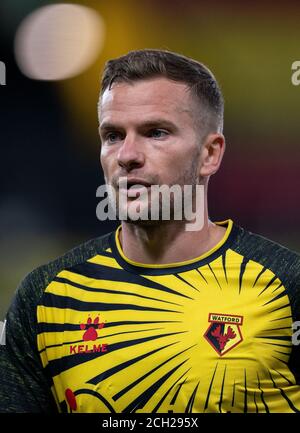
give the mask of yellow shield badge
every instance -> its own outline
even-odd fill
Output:
[[[243,339],[241,332],[241,327],[243,323],[243,317],[241,316],[225,314],[215,313],[209,313],[208,320],[210,324],[204,336],[209,343],[215,350],[220,356],[222,356],[229,351],[238,345]]]

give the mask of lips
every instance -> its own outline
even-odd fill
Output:
[[[118,185],[119,189],[139,189],[142,187],[140,186],[148,188],[152,184],[142,179],[136,178],[120,178],[118,182]]]

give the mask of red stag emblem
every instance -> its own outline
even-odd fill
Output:
[[[229,340],[234,339],[236,336],[236,334],[231,327],[232,326],[229,326],[226,334],[222,334],[221,331],[221,325],[219,325],[215,330],[211,332],[211,335],[217,338],[220,347],[220,351],[224,350],[225,346]]]

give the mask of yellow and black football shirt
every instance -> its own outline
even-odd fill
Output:
[[[115,412],[119,413],[142,412],[206,413],[215,412],[300,412],[300,346],[293,336],[293,323],[300,320],[300,264],[299,255],[277,244],[237,226],[229,220],[218,224],[228,227],[225,236],[213,249],[195,259],[180,263],[152,266],[130,261],[123,254],[118,239],[119,230],[83,244],[55,261],[37,269],[27,276],[19,288],[7,316],[6,346],[2,346],[0,404],[3,412]]]

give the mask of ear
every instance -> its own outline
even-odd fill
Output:
[[[220,166],[225,150],[225,137],[220,133],[209,133],[201,147],[201,159],[200,157],[201,165],[199,168],[199,174],[203,177],[208,177],[216,173]]]

